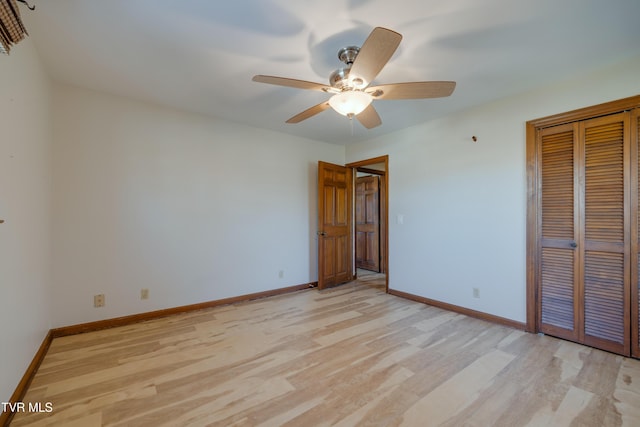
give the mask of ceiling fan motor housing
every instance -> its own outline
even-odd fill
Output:
[[[343,91],[348,90],[360,89],[364,86],[364,82],[362,78],[355,76],[349,78],[351,67],[361,48],[357,46],[348,46],[338,50],[338,58],[348,66],[335,70],[330,76],[329,81],[331,86]]]
[[[331,86],[341,90],[347,90],[351,88],[350,82],[348,78],[350,69],[350,67],[343,67],[345,68],[340,68],[336,70],[330,75],[329,80]]]

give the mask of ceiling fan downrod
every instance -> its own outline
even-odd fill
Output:
[[[349,68],[353,63],[361,48],[357,46],[346,46],[348,47],[341,48],[338,52],[338,57],[340,61],[345,63]]]

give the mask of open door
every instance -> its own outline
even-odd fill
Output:
[[[353,279],[352,252],[352,197],[353,173],[351,168],[319,161],[318,166],[318,288],[321,289],[347,282]]]
[[[381,272],[380,261],[380,177],[376,175],[369,175],[356,177],[355,208],[355,242],[356,268],[364,269],[376,272]]]

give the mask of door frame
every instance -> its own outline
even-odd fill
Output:
[[[344,166],[354,170],[353,177],[353,190],[351,195],[352,201],[352,206],[354,206],[355,198],[355,189],[356,169],[377,164],[384,163],[384,183],[381,187],[381,194],[380,200],[381,210],[380,215],[384,222],[384,230],[381,229],[380,234],[384,241],[380,246],[383,253],[381,257],[382,268],[385,273],[385,293],[389,291],[389,265],[388,261],[389,249],[389,194],[389,156],[385,155],[377,157],[349,163]],[[355,223],[352,227],[352,242],[355,242]],[[352,248],[354,264],[354,272],[355,270],[355,243]]]
[[[539,130],[544,128],[593,118],[616,113],[640,107],[640,95],[630,97],[592,106],[528,121],[526,125],[526,163],[527,185],[526,238],[526,332],[539,333],[539,321],[538,306],[540,302],[539,277],[539,259],[541,239],[541,225],[539,221],[538,211],[541,205],[540,195],[541,183],[539,172],[540,163],[537,138]],[[637,248],[633,246],[638,244],[632,241],[632,253],[636,252]]]

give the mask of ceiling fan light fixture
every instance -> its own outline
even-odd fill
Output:
[[[367,108],[374,98],[371,95],[362,91],[345,91],[332,96],[329,100],[330,106],[338,113],[345,116],[351,116],[358,115]]]

